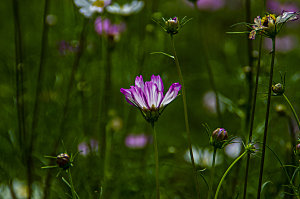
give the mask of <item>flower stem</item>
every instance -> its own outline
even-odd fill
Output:
[[[183,77],[176,52],[174,41],[174,38],[172,34],[170,34],[171,38],[171,43],[174,55],[174,57],[180,82],[182,86],[182,96],[184,108],[184,113],[186,130],[187,140],[188,142],[190,155],[193,168],[195,184],[196,185],[197,197],[198,199],[200,198],[199,181],[198,183],[197,170],[195,164],[192,148],[190,133],[190,129],[188,120],[187,105],[186,98],[186,94]]]
[[[71,171],[70,167],[68,170],[69,178],[71,189],[72,195],[72,199],[76,199],[76,194],[75,189],[73,183],[71,172]]]
[[[210,183],[208,195],[207,199],[210,199],[211,198],[211,194],[213,191],[213,182],[215,170],[215,165],[216,155],[217,149],[218,148],[214,147],[213,157],[212,168],[211,172]]]
[[[289,104],[289,106],[291,109],[296,120],[299,130],[300,130],[300,122],[296,112],[294,108],[289,100],[285,94],[283,92],[283,96],[288,104]]]
[[[159,182],[159,166],[158,151],[157,136],[154,124],[154,122],[152,122],[151,125],[153,130],[154,140],[154,146],[155,156],[156,172],[156,199],[160,199],[160,195]]]
[[[69,107],[70,98],[72,89],[74,85],[75,75],[78,69],[80,60],[83,53],[83,50],[85,45],[86,35],[87,29],[88,19],[84,19],[83,25],[82,28],[80,35],[79,46],[77,53],[76,53],[72,68],[71,75],[69,80],[67,89],[66,96],[63,107],[63,111],[61,119],[59,126],[59,137],[54,144],[53,149],[52,155],[53,157],[55,153],[63,136],[65,136],[65,133],[63,133],[65,128],[65,124]],[[50,170],[47,174],[45,181],[45,187],[43,191],[43,199],[51,198],[50,197],[50,195],[49,190],[51,186],[51,180],[52,176]]]
[[[244,155],[248,153],[248,152],[246,149],[239,157],[234,160],[234,161],[228,168],[222,177],[217,188],[216,193],[214,199],[217,199],[218,197],[219,192],[222,184],[225,178],[231,169]]]
[[[265,151],[267,138],[268,126],[269,120],[269,116],[271,100],[271,94],[272,90],[271,90],[273,78],[273,73],[275,58],[275,38],[272,38],[272,55],[270,71],[269,83],[268,92],[267,107],[265,119],[264,133],[263,140],[262,156],[261,160],[260,169],[259,179],[257,195],[257,199],[260,199],[261,194],[262,182],[263,178],[263,174],[265,155]]]
[[[255,115],[256,103],[258,88],[259,79],[260,71],[261,56],[262,48],[262,36],[260,36],[259,49],[259,53],[257,66],[257,70],[255,86],[254,91],[252,104],[252,108],[250,122],[250,127],[248,140],[248,144],[252,142],[252,138],[254,122]],[[247,191],[247,186],[249,169],[250,159],[250,154],[247,154],[247,158],[245,174],[244,187],[243,195],[243,199],[246,199]]]

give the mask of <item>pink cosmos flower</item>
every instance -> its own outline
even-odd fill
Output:
[[[124,94],[127,102],[136,107],[140,109],[144,117],[147,121],[152,123],[156,121],[166,106],[176,98],[182,86],[178,83],[173,83],[165,95],[164,94],[164,88],[162,80],[160,76],[152,75],[151,79],[152,80],[144,83],[142,75],[136,77],[135,86],[131,86],[130,89],[126,89],[120,88],[120,92]]]
[[[108,19],[103,19],[100,17],[98,17],[95,21],[95,31],[100,35],[105,35],[109,37],[115,38],[119,37],[120,34],[125,31],[126,27],[125,23],[116,24],[112,24],[110,20]]]
[[[149,137],[147,135],[143,134],[136,134],[138,135],[133,134],[129,134],[126,138],[125,140],[125,144],[128,148],[132,148],[137,149],[144,148],[147,144],[149,141]]]

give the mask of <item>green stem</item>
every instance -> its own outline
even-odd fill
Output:
[[[152,122],[151,125],[153,129],[154,143],[155,158],[156,172],[156,199],[160,199],[160,195],[159,182],[159,166],[158,151],[157,136],[154,124],[154,122]]]
[[[254,91],[252,104],[252,108],[250,122],[250,127],[248,140],[248,144],[252,142],[252,138],[254,122],[256,106],[256,102],[258,89],[259,80],[260,70],[261,54],[262,50],[262,36],[260,36],[259,49],[259,53],[257,66],[257,70],[255,86]],[[244,184],[243,199],[246,199],[247,191],[247,186],[249,169],[250,161],[250,154],[248,154],[247,157],[246,167],[245,174]]]
[[[68,171],[70,183],[72,195],[72,199],[76,199],[76,194],[75,189],[73,183],[71,172],[71,170],[69,167]]]
[[[275,58],[275,38],[272,38],[272,55],[270,71],[269,83],[268,92],[267,107],[265,119],[264,133],[263,140],[262,156],[261,160],[260,169],[259,179],[257,195],[257,199],[260,199],[261,195],[262,182],[263,178],[263,173],[265,156],[265,152],[267,137],[269,120],[269,116],[271,100],[271,95],[272,89],[271,91],[273,78],[273,73]]]
[[[187,140],[188,142],[190,155],[193,168],[195,184],[196,185],[197,197],[198,199],[200,198],[199,181],[198,183],[197,170],[195,164],[192,148],[190,133],[190,129],[188,119],[187,105],[186,98],[186,94],[183,77],[176,52],[174,41],[174,38],[172,34],[170,34],[171,38],[171,43],[174,55],[174,57],[180,82],[182,86],[182,96],[184,108],[184,113],[186,130]]]
[[[215,170],[215,164],[216,156],[217,148],[214,147],[213,157],[212,168],[211,172],[210,183],[208,195],[207,199],[210,199],[211,198],[211,194],[213,190],[213,182]]]
[[[248,153],[246,149],[239,157],[234,160],[234,161],[228,168],[222,177],[217,188],[216,193],[214,199],[217,199],[218,197],[219,192],[222,184],[225,178],[231,169],[244,155]]]
[[[292,111],[298,125],[299,131],[300,129],[300,122],[296,112],[294,108],[289,100],[285,94],[283,92],[283,96],[289,105]]]

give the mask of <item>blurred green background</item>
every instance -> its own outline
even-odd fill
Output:
[[[179,82],[175,64],[168,56],[149,53],[162,51],[172,55],[170,37],[152,19],[167,18],[177,16],[179,20],[186,16],[193,19],[183,27],[175,37],[175,44],[185,83],[193,145],[202,151],[198,157],[198,169],[207,169],[198,173],[202,199],[207,196],[207,186],[201,175],[209,181],[212,150],[203,123],[207,123],[211,130],[221,127],[226,128],[230,136],[237,136],[245,142],[248,136],[247,115],[249,92],[249,64],[247,50],[248,34],[230,34],[226,32],[243,31],[247,29],[242,25],[230,27],[234,24],[245,21],[246,14],[245,2],[241,0],[227,0],[219,7],[206,7],[200,4],[198,8],[183,0],[145,1],[145,5],[139,13],[124,17],[104,12],[101,16],[109,19],[115,23],[126,22],[126,29],[111,47],[107,38],[96,34],[94,26],[96,15],[86,21],[85,43],[71,87],[69,86],[72,68],[76,59],[76,50],[62,49],[62,42],[77,48],[80,38],[80,33],[85,20],[72,0],[49,0],[48,14],[55,18],[54,23],[47,23],[48,35],[44,48],[43,71],[40,82],[37,82],[40,62],[43,26],[44,1],[32,0],[18,1],[19,8],[23,61],[22,66],[24,94],[24,120],[25,135],[20,139],[16,92],[16,83],[15,26],[13,7],[15,1],[2,1],[0,8],[1,27],[0,32],[1,43],[0,50],[0,108],[1,112],[0,139],[0,198],[12,198],[10,191],[14,190],[18,198],[27,198],[28,167],[30,167],[33,186],[33,198],[66,198],[70,190],[60,177],[68,178],[65,172],[56,177],[59,169],[40,169],[46,165],[56,165],[44,155],[56,155],[63,152],[75,154],[78,150],[84,150],[75,158],[72,172],[75,188],[80,198],[98,198],[102,189],[106,190],[104,198],[117,198],[146,199],[155,197],[155,166],[154,162],[151,125],[145,122],[138,109],[128,104],[120,92],[120,88],[128,88],[133,85],[136,76],[143,75],[145,81],[149,81],[152,74],[161,75],[166,91],[173,82]],[[196,198],[192,167],[185,156],[188,146],[185,131],[182,96],[179,96],[163,113],[156,124],[158,136],[160,169],[161,199]],[[286,25],[278,37],[277,48],[274,75],[274,82],[281,82],[280,73],[286,74],[286,94],[298,113],[300,109],[300,95],[299,91],[300,75],[299,20]],[[293,120],[288,118],[293,115],[282,97],[272,97],[268,140],[268,144],[278,155],[286,165],[295,164],[291,142],[291,131],[295,136],[298,132]],[[254,140],[261,143],[263,131],[270,60],[269,39],[264,39],[261,64],[262,68],[254,127]],[[287,198],[284,185],[288,183],[279,163],[271,152],[267,150],[264,177],[264,182],[271,181],[264,189],[264,198]],[[221,198],[241,198],[243,187],[245,159],[232,169],[221,190]],[[259,152],[251,158],[248,188],[248,198],[255,198],[257,188],[260,157]],[[219,163],[216,168],[215,187],[227,168],[239,152],[241,145],[237,145],[237,154],[231,156],[220,150],[218,155]],[[33,140],[32,157],[29,162],[27,156],[31,138],[36,86],[39,85],[37,121]],[[217,118],[214,94],[207,67],[211,67],[215,84],[220,97],[222,118]],[[254,17],[265,13],[263,1],[251,0],[251,22]],[[253,49],[254,67],[250,70],[255,77],[259,38],[252,41]],[[275,109],[277,104],[285,104],[287,116],[279,116]],[[276,1],[280,6],[291,5],[298,9],[299,1]],[[106,151],[106,161],[104,167],[104,160],[98,149],[105,145]],[[103,166],[106,170],[106,180],[103,188]],[[139,134],[143,142],[127,140],[136,139]],[[270,6],[267,1],[267,11],[272,11]],[[109,67],[111,79],[107,79]],[[129,1],[120,0],[121,5]],[[49,173],[52,178],[46,180]],[[65,101],[69,92],[69,100]]]

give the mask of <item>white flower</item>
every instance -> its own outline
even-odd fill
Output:
[[[125,4],[122,6],[121,7],[118,3],[114,3],[114,4],[109,6],[106,8],[109,13],[113,14],[117,14],[121,15],[126,16],[136,13],[137,13],[143,8],[144,4],[144,2],[142,1],[137,1],[135,0],[130,3]]]
[[[111,2],[111,0],[74,0],[77,7],[80,7],[80,13],[87,17],[91,17],[95,12],[101,13],[103,12],[105,7],[109,5]]]
[[[210,167],[212,166],[213,156],[213,151],[210,150],[206,148],[207,149],[202,149],[198,147],[193,146],[192,148],[195,164],[199,165],[203,167]],[[216,158],[215,165],[218,165],[222,163],[223,162],[223,158],[217,153]],[[189,162],[191,162],[190,156],[190,152],[188,149],[184,155],[184,159]]]
[[[241,138],[237,138],[233,140],[232,139],[232,143],[227,145],[224,150],[225,150],[225,154],[231,158],[237,158],[240,154],[242,147],[242,140]]]

